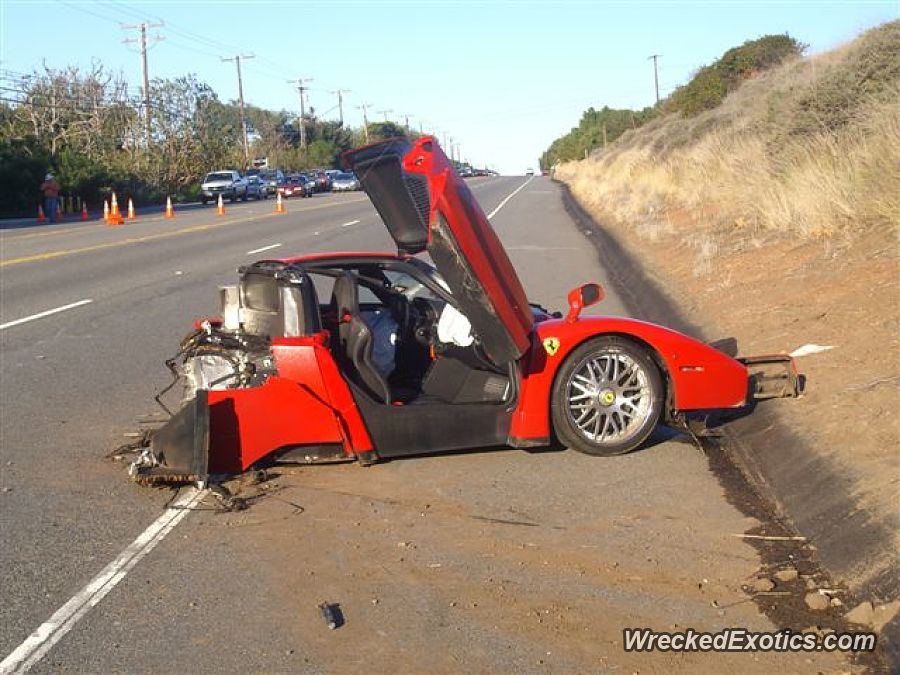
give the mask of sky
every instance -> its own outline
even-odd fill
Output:
[[[166,38],[153,44],[148,54],[150,77],[172,78],[193,72],[224,100],[238,99],[236,65],[220,59],[242,53],[256,56],[242,61],[244,101],[264,108],[299,111],[299,97],[289,80],[311,78],[308,102],[322,118],[338,118],[336,89],[345,89],[344,114],[346,124],[362,126],[361,104],[369,104],[369,122],[388,119],[436,134],[441,143],[452,138],[466,161],[516,175],[533,166],[552,141],[574,127],[587,107],[643,108],[655,102],[652,54],[658,54],[661,96],[689,80],[692,72],[732,47],[767,34],[791,34],[816,54],[848,41],[866,29],[900,17],[900,0],[812,1],[650,1],[612,2],[577,0],[540,1],[464,0],[449,1],[153,0],[0,0],[0,74],[28,73],[41,68],[89,67],[93,61],[124,75],[136,95],[141,91],[141,59],[136,45],[121,42],[137,36],[137,30],[120,28],[122,24],[165,23],[148,34]]]

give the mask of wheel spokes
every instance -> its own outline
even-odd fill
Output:
[[[628,354],[618,350],[610,349],[587,358],[569,377],[566,393],[570,418],[581,433],[597,444],[617,442],[642,424],[650,410],[650,387],[647,375],[642,366]]]

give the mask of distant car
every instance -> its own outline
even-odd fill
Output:
[[[237,199],[247,200],[247,179],[243,178],[237,170],[223,170],[208,173],[201,184],[201,200],[204,205],[211,201],[217,201],[220,196],[233,202]]]
[[[533,176],[534,174],[534,169],[530,167],[528,167],[525,172],[525,175],[528,176]]]
[[[325,171],[319,170],[313,173],[313,177],[315,178],[317,191],[323,192],[332,191],[332,179]]]
[[[277,170],[267,169],[259,173],[260,177],[265,181],[268,194],[275,194],[279,185],[284,182],[285,176],[281,170]]]
[[[254,175],[246,178],[246,198],[253,198],[259,200],[264,199],[268,199],[268,191],[266,181],[258,175]]]
[[[361,186],[355,174],[338,172],[333,178],[332,183],[332,189],[334,192],[343,191],[351,191],[360,190]]]
[[[474,170],[469,166],[465,165],[458,168],[458,176],[465,178],[474,176]]]
[[[278,193],[284,198],[299,197],[312,197],[313,191],[309,186],[308,180],[303,176],[287,176],[281,185],[277,189]]]

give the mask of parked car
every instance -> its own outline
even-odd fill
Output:
[[[332,190],[332,180],[326,172],[318,169],[317,171],[313,172],[313,176],[316,181],[316,187],[318,192],[326,192]]]
[[[285,175],[281,170],[275,169],[276,170],[268,169],[260,172],[260,177],[265,181],[268,194],[275,194],[279,185],[285,180]]]
[[[534,174],[534,170],[532,167],[528,167],[525,172],[525,175],[528,176],[533,176]]]
[[[257,175],[246,178],[247,185],[246,194],[247,198],[253,198],[259,200],[264,199],[268,199],[269,194],[265,180]]]
[[[362,189],[360,183],[355,174],[339,172],[334,177],[332,183],[332,190],[336,192],[341,191],[353,191]]]
[[[311,197],[313,193],[309,182],[304,175],[293,175],[285,178],[282,184],[277,188],[278,192],[283,198],[300,197]]]
[[[728,349],[646,322],[618,316],[583,316],[582,310],[603,300],[602,286],[591,282],[573,288],[561,313],[529,303],[516,271],[483,210],[432,136],[415,143],[395,138],[345,153],[345,164],[357,173],[399,252],[320,252],[263,260],[242,268],[236,285],[221,289],[219,317],[197,320],[168,365],[182,384],[184,406],[152,435],[128,472],[144,484],[204,482],[212,475],[233,475],[277,461],[320,463],[354,459],[365,465],[395,457],[506,445],[527,448],[550,445],[554,440],[589,455],[621,455],[642,446],[660,422],[699,435],[704,417],[688,418],[690,412],[729,409],[735,415],[752,413],[755,399],[797,396],[801,381],[789,354],[736,359]],[[330,302],[317,296],[317,280],[331,280]]]
[[[222,170],[208,173],[201,184],[201,200],[204,205],[211,201],[216,202],[220,196],[233,202],[237,199],[247,200],[247,181],[237,170]]]

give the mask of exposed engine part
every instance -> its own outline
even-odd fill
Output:
[[[156,396],[156,400],[166,412],[172,413],[160,398],[179,382],[183,383],[181,404],[194,398],[198,389],[215,390],[253,387],[263,384],[268,377],[276,372],[275,363],[270,351],[270,341],[267,336],[251,335],[242,330],[227,330],[205,321],[200,328],[188,334],[182,341],[178,353],[165,362],[174,380]]]

